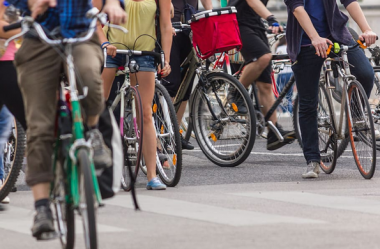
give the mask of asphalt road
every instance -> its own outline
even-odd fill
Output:
[[[330,176],[322,173],[318,179],[304,180],[300,177],[305,168],[305,162],[299,146],[295,143],[273,152],[265,150],[265,140],[258,139],[250,156],[243,165],[233,168],[221,168],[210,163],[198,148],[192,151],[185,151],[183,175],[178,186],[164,191],[148,191],[144,189],[146,182],[143,176],[139,176],[138,200],[142,208],[141,212],[133,211],[130,193],[121,192],[116,198],[106,201],[106,206],[98,211],[99,248],[155,248],[159,249],[196,248],[333,248],[380,248],[379,232],[380,228],[380,181],[378,173],[372,180],[364,180],[357,169],[349,150],[338,161],[337,169]],[[0,213],[0,248],[59,248],[59,241],[37,242],[30,237],[30,229],[33,216],[32,195],[20,178],[18,184],[19,191],[10,195],[11,201],[7,211]],[[78,217],[76,248],[84,248],[80,221]]]

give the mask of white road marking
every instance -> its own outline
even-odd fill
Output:
[[[31,235],[31,231],[32,223],[34,215],[34,211],[27,209],[17,207],[13,206],[9,206],[8,210],[0,213],[0,229],[3,229],[15,232],[24,234]],[[98,224],[97,228],[99,233],[123,232],[128,232],[129,230],[122,228],[115,227],[101,224]],[[78,217],[76,220],[76,234],[83,234],[83,226],[81,221]]]
[[[305,205],[319,207],[329,208],[333,209],[342,210],[352,211],[371,214],[380,215],[380,201],[371,200],[359,198],[338,196],[332,196],[316,194],[304,192],[250,192],[246,193],[230,193],[233,195],[265,199],[285,202]]]
[[[235,226],[245,226],[269,224],[287,223],[294,224],[321,224],[328,223],[324,221],[302,218],[269,214],[235,209],[231,209],[196,203],[149,196],[145,196],[140,194],[138,196],[138,201],[143,211],[189,219],[226,225]],[[124,195],[105,201],[106,204],[129,208],[132,209],[134,208],[130,198]]]

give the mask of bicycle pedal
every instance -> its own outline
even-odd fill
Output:
[[[60,235],[56,232],[55,231],[51,232],[47,232],[43,233],[39,236],[37,238],[38,241],[48,240],[52,240],[58,238],[59,236]]]

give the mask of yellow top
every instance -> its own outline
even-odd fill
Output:
[[[147,36],[143,36],[136,40],[139,36],[144,34],[149,35],[156,39],[155,18],[156,11],[157,7],[155,0],[145,0],[141,1],[125,0],[125,10],[128,15],[126,23],[121,25],[129,31],[125,34],[119,30],[114,28],[111,28],[108,30],[108,26],[105,26],[103,30],[106,36],[108,32],[108,39],[110,43],[118,42],[127,45],[131,49],[143,51],[152,51],[155,47],[155,41],[151,37]],[[119,49],[127,49],[125,46],[118,44],[113,44]]]

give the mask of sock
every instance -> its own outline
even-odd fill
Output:
[[[47,199],[42,199],[35,201],[35,209],[37,209],[39,207],[44,206],[49,207],[50,202],[49,199],[45,198]]]

